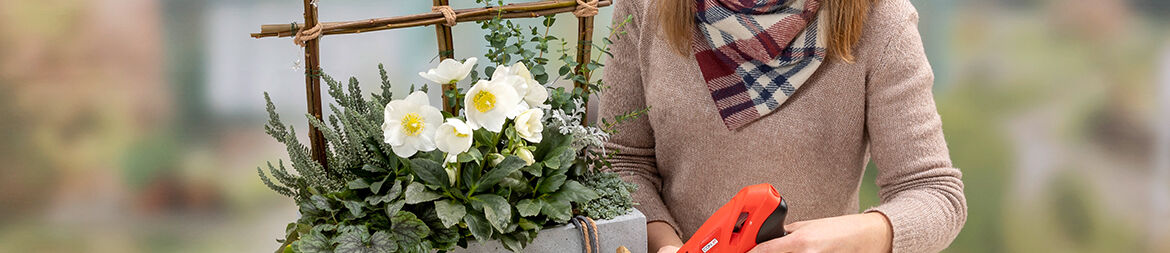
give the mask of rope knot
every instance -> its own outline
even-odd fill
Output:
[[[294,43],[302,47],[306,46],[305,42],[319,38],[322,34],[322,31],[326,29],[324,24],[318,23],[312,27],[307,29],[303,26],[297,31],[294,37]],[[294,22],[294,27],[296,26]]]
[[[440,12],[443,16],[446,22],[445,26],[452,27],[457,24],[456,19],[456,14],[450,6],[442,5],[440,6],[432,6],[432,12]]]
[[[598,4],[598,0],[576,0],[577,3],[576,8],[573,12],[574,15],[578,17],[591,17],[597,15],[599,11]]]

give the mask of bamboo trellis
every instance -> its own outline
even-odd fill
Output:
[[[261,32],[250,34],[254,38],[277,37],[294,37],[295,42],[304,47],[305,55],[306,93],[309,113],[319,120],[323,119],[320,86],[321,78],[319,56],[320,37],[328,35],[351,34],[429,25],[435,25],[439,59],[454,58],[453,44],[450,27],[456,23],[489,20],[498,16],[502,18],[532,18],[562,13],[575,13],[578,21],[578,37],[576,61],[583,63],[588,61],[591,54],[594,16],[599,8],[611,5],[613,0],[547,0],[490,7],[463,9],[451,9],[448,5],[449,0],[433,0],[433,12],[402,16],[338,22],[318,22],[316,0],[303,0],[304,10],[304,23],[274,24],[261,25]],[[310,127],[309,132],[311,156],[321,164],[327,167],[326,145],[322,131]],[[585,64],[580,64],[574,71],[588,80],[589,71],[585,68]],[[457,114],[449,105],[448,97],[444,95],[443,100],[444,111]],[[442,84],[443,94],[455,89],[454,84]],[[579,88],[587,90],[587,83],[578,81],[573,84]]]

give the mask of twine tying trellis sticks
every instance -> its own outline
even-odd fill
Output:
[[[576,0],[577,4],[576,10],[572,13],[578,17],[591,17],[597,15],[599,11],[598,4],[598,0]]]
[[[452,27],[457,24],[456,15],[453,9],[449,6],[445,5],[440,6],[433,6],[432,9],[433,12],[438,12],[442,14],[446,22],[445,26]]]
[[[453,27],[460,21],[470,21],[490,19],[481,16],[493,12],[486,9],[478,10],[462,10],[458,12],[447,5],[432,6],[431,12],[440,14],[436,21],[418,20],[410,20],[399,23],[383,22],[374,19],[357,22],[353,21],[332,23],[328,22],[320,22],[311,27],[305,27],[295,23],[283,29],[275,28],[271,31],[253,34],[253,37],[280,36],[287,36],[287,32],[280,31],[292,31],[294,43],[304,48],[306,41],[317,39],[326,34],[351,33],[405,27],[419,25],[440,24],[449,27]],[[577,17],[584,18],[596,16],[599,12],[600,7],[610,5],[612,1],[588,0],[575,0],[575,6],[564,12],[570,12]],[[552,14],[557,13],[537,10],[530,13],[534,16]],[[508,13],[505,18],[520,17],[513,13]],[[462,15],[467,17],[459,17]]]

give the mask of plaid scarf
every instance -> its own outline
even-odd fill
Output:
[[[692,47],[700,69],[721,117],[728,129],[737,129],[775,110],[802,85],[808,80],[825,58],[825,22],[818,22],[818,11],[822,0],[696,0],[698,28]]]

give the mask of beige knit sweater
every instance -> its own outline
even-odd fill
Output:
[[[666,221],[675,227],[685,241],[711,214],[744,186],[769,182],[777,188],[791,208],[786,223],[858,213],[858,191],[866,162],[872,158],[879,170],[877,180],[881,204],[870,209],[885,214],[892,224],[894,252],[933,252],[943,250],[962,229],[967,211],[960,171],[952,166],[932,94],[933,77],[917,28],[918,14],[908,0],[880,0],[872,7],[861,38],[855,49],[856,63],[850,64],[831,58],[776,111],[740,129],[728,130],[722,122],[693,57],[674,54],[660,35],[660,26],[653,17],[656,0],[616,0],[614,21],[632,14],[633,22],[628,25],[628,34],[615,42],[602,78],[609,88],[600,94],[600,115],[604,118],[647,107],[651,108],[646,116],[624,123],[606,146],[621,153],[612,159],[614,170],[640,186],[634,198],[649,221]]]

